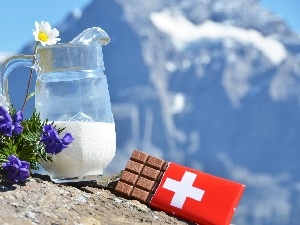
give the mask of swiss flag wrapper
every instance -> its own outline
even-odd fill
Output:
[[[157,208],[166,212],[199,224],[208,225],[229,225],[232,217],[245,188],[245,185],[214,176],[180,165],[170,162],[157,189],[150,202],[150,206]]]

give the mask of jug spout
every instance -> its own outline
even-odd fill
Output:
[[[88,45],[92,43],[98,43],[103,46],[103,45],[107,45],[110,41],[110,39],[107,33],[102,29],[98,27],[93,27],[85,30],[72,40],[70,43],[79,43],[83,44]]]

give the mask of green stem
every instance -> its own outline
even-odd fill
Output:
[[[33,72],[34,67],[33,69],[33,67],[36,61],[36,53],[37,47],[39,43],[40,42],[37,42],[34,49],[34,56],[32,65],[29,76],[29,80],[28,81],[26,93],[24,102],[21,110],[23,111],[25,107],[27,100],[28,100],[29,90],[32,78]]]
[[[14,144],[14,136],[13,138],[14,134],[13,133],[11,139],[10,137],[11,141],[11,148],[13,148]]]

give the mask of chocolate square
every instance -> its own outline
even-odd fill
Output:
[[[152,197],[162,178],[163,174],[168,166],[167,162],[163,160],[149,155],[138,150],[134,150],[125,168],[114,191],[129,198],[138,200],[145,204],[149,204]]]

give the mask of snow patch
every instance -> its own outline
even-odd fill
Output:
[[[297,57],[291,56],[289,56],[279,67],[274,75],[275,75],[271,81],[269,88],[269,93],[273,100],[276,101],[284,101],[288,100],[291,96],[300,96],[299,72],[300,70],[300,61]]]
[[[287,53],[285,47],[280,42],[269,37],[265,37],[257,31],[252,29],[246,29],[229,25],[222,24],[211,21],[207,21],[200,25],[195,25],[181,14],[179,13],[171,13],[168,9],[160,12],[155,13],[151,13],[150,18],[154,25],[161,31],[171,36],[172,41],[174,45],[177,49],[182,49],[188,44],[204,38],[219,39],[233,39],[245,44],[249,44],[253,45],[257,48],[274,64],[279,64],[287,57]]]
[[[82,10],[78,8],[75,8],[72,12],[73,16],[78,20],[82,17]]]
[[[184,110],[185,106],[185,96],[181,93],[176,93],[174,96],[173,100],[172,109],[172,113],[174,113],[175,114],[180,113]]]
[[[171,72],[175,72],[177,69],[176,65],[173,63],[169,61],[167,63],[166,61],[165,67],[167,71]]]

